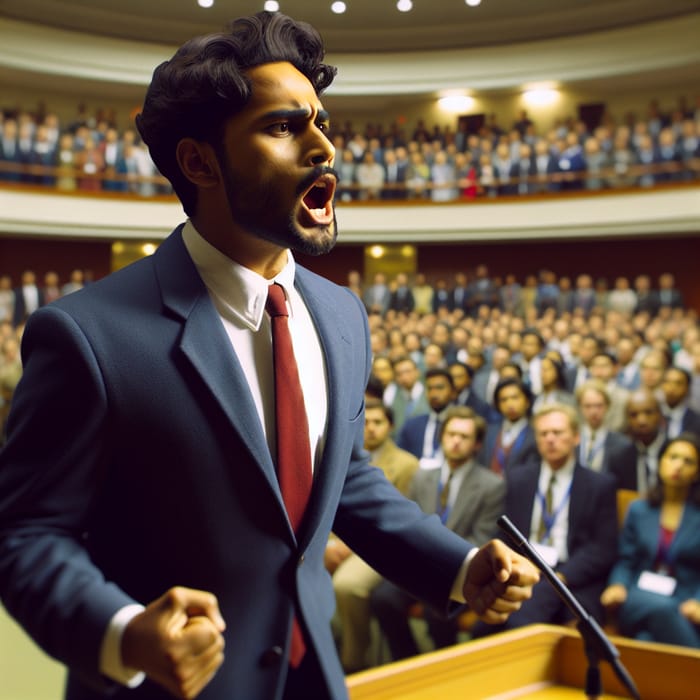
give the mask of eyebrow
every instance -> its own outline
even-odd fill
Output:
[[[308,118],[311,112],[308,108],[300,108],[296,109],[283,109],[270,111],[263,115],[262,120],[272,120],[277,119],[294,121],[293,120]],[[325,122],[330,120],[330,115],[328,111],[324,109],[318,109],[316,122],[317,121]]]

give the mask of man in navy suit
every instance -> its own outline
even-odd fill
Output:
[[[605,419],[610,407],[610,399],[606,386],[599,380],[592,379],[585,382],[575,392],[582,420],[580,443],[577,447],[577,461],[584,466],[603,473],[611,473],[617,479],[617,488],[635,490],[637,485],[637,450],[631,439],[625,434],[607,429]]]
[[[617,555],[616,482],[612,476],[585,468],[576,461],[576,448],[579,442],[578,416],[574,408],[560,404],[547,404],[532,417],[541,462],[523,465],[510,471],[506,479],[507,486],[505,512],[519,530],[527,537],[588,612],[601,621],[604,613],[599,599]],[[477,623],[474,632],[475,636],[536,623],[563,624],[573,616],[552,586],[543,580],[534,588],[533,595],[504,625],[495,628]]]
[[[455,401],[455,389],[452,377],[449,371],[443,368],[431,368],[426,373],[424,381],[427,399],[430,409],[429,413],[408,418],[401,428],[396,441],[398,446],[416,456],[420,461],[421,468],[434,468],[440,465],[443,459],[440,449],[440,431],[444,412]]]
[[[537,450],[533,432],[529,419],[532,402],[532,396],[528,388],[521,380],[514,377],[508,377],[500,381],[494,392],[494,401],[501,418],[498,422],[489,424],[479,460],[496,473],[506,476],[511,470],[537,458]]]
[[[454,383],[456,396],[455,403],[459,405],[464,405],[471,408],[486,421],[490,422],[498,420],[498,414],[489,404],[476,393],[472,386],[473,381],[475,377],[475,372],[473,367],[465,362],[455,361],[450,364],[448,369]]]
[[[69,667],[66,697],[162,700],[167,697],[252,700],[348,697],[332,637],[333,590],[323,564],[330,528],[374,568],[431,605],[448,611],[450,600],[469,602],[486,621],[501,622],[527,598],[538,575],[525,559],[495,541],[477,550],[402,496],[369,461],[363,448],[364,392],[372,361],[366,315],[358,296],[295,265],[291,250],[322,255],[336,240],[334,149],[327,137],[328,117],[318,97],[336,72],[324,63],[321,39],[311,27],[277,13],[263,13],[234,22],[226,32],[193,39],[157,68],[136,124],[159,170],[170,180],[188,216],[153,255],[31,314],[23,339],[24,374],[14,398],[0,461],[0,595],[5,606],[44,649]],[[276,407],[270,318],[264,309],[272,284],[289,314],[290,352],[296,361],[308,425],[310,494],[297,524],[292,526],[277,473]]]
[[[667,368],[664,374],[661,386],[664,397],[662,409],[666,423],[666,434],[668,438],[673,438],[684,432],[692,432],[700,438],[700,414],[689,407],[689,395],[692,378],[689,372],[681,367],[674,366]]]

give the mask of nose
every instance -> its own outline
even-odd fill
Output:
[[[313,124],[313,137],[309,158],[310,164],[316,166],[326,164],[330,164],[333,160],[335,156],[335,148],[324,132]]]

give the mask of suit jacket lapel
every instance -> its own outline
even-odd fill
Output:
[[[455,524],[469,513],[477,504],[481,495],[477,480],[478,474],[474,472],[478,467],[474,464],[463,480],[459,490],[453,507],[450,511],[445,525],[451,530],[455,531]]]
[[[181,226],[161,245],[153,257],[156,274],[160,285],[164,307],[182,320],[183,326],[179,349],[203,381],[215,401],[217,401],[255,460],[262,469],[286,516],[273,461],[245,377],[215,308],[201,279],[184,246],[181,236]]]
[[[441,473],[441,469],[432,469],[432,470],[421,472],[420,489],[417,493],[417,503],[425,513],[430,514],[438,513],[438,486]]]
[[[699,541],[698,536],[700,529],[700,517],[697,510],[691,506],[687,505],[684,510],[681,521],[673,538],[669,549],[669,553],[674,560],[678,552],[696,547]]]

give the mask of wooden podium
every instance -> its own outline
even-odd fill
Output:
[[[351,700],[554,700],[585,699],[585,676],[588,663],[578,631],[569,628],[546,625],[534,626],[495,635],[348,676],[347,683]],[[620,660],[632,677],[643,700],[697,700],[700,696],[700,651],[667,645],[655,644],[614,637],[612,641],[620,653]],[[608,664],[602,661],[600,668],[604,694],[600,700],[613,700],[630,697]]]

